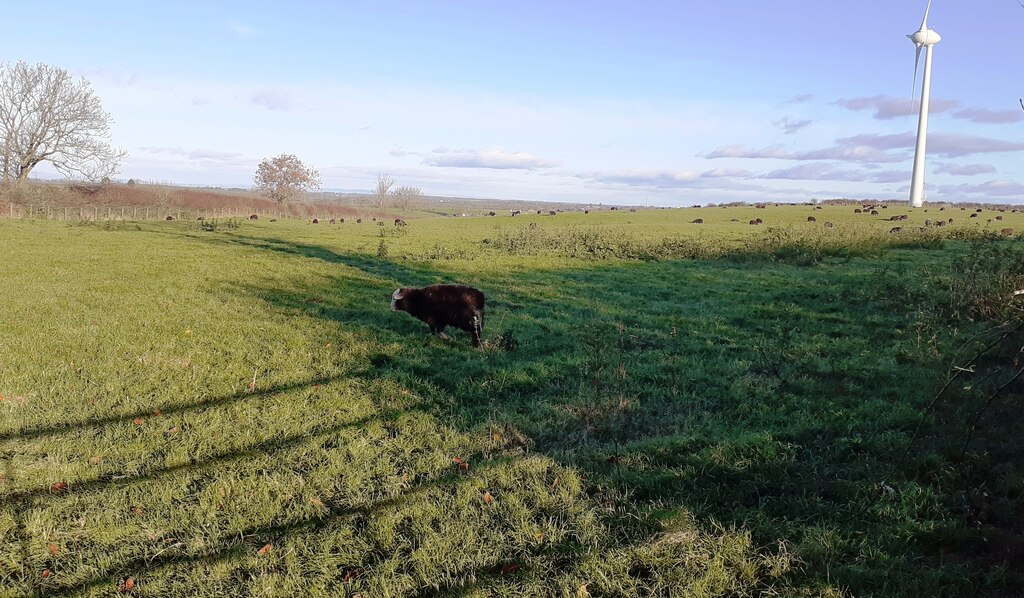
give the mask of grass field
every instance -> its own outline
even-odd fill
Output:
[[[1010,325],[1023,301],[999,303],[1024,281],[1024,240],[996,238],[1003,226],[1024,232],[1024,214],[946,210],[954,226],[916,231],[938,209],[915,211],[905,223],[853,212],[853,208],[793,206],[412,220],[408,227],[272,222],[64,223],[0,221],[0,595],[319,596],[1012,596],[1024,591],[1024,455],[1017,445],[1022,387],[1011,380],[1022,335]],[[442,281],[473,284],[489,296],[484,350],[473,350],[462,332],[447,340],[430,336],[422,323],[387,308],[393,289]],[[941,400],[927,408],[957,366],[990,342],[996,347],[961,371]]]

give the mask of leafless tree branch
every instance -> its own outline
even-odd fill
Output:
[[[0,63],[0,176],[4,182],[22,183],[36,166],[43,162],[50,162],[58,172],[69,178],[79,177],[89,180],[97,180],[117,174],[121,160],[127,155],[125,151],[111,147],[109,142],[112,117],[102,109],[101,102],[85,79],[74,80],[66,70],[43,64],[30,65],[21,61],[14,64]]]

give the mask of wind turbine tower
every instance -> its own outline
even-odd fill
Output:
[[[914,207],[922,207],[924,200],[924,182],[927,128],[930,94],[932,56],[933,46],[941,40],[940,34],[927,28],[927,20],[932,0],[928,0],[925,15],[919,30],[907,36],[915,44],[917,49],[915,64],[914,86],[916,86],[922,49],[925,53],[924,70],[919,119],[912,178],[910,197],[910,204]]]

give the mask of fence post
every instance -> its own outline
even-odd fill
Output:
[[[121,214],[120,218],[123,222],[124,218],[125,212],[125,209],[122,205],[121,210]]]
[[[63,212],[63,221],[66,222],[67,220],[67,207],[64,207]]]
[[[133,212],[132,219],[133,221],[137,221],[138,220],[137,215],[137,206],[136,206],[134,207],[133,208]]]
[[[94,222],[98,222],[98,207],[94,207],[94,211],[93,220]]]

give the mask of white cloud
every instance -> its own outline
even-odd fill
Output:
[[[226,25],[228,31],[238,38],[249,39],[259,37],[265,33],[259,28],[246,24],[235,21],[229,21]]]
[[[437,167],[464,168],[513,169],[534,170],[559,166],[560,162],[542,158],[523,152],[511,152],[498,147],[478,151],[472,150],[458,150],[450,151],[445,148],[434,149],[434,153],[440,155],[426,158],[424,164]]]

